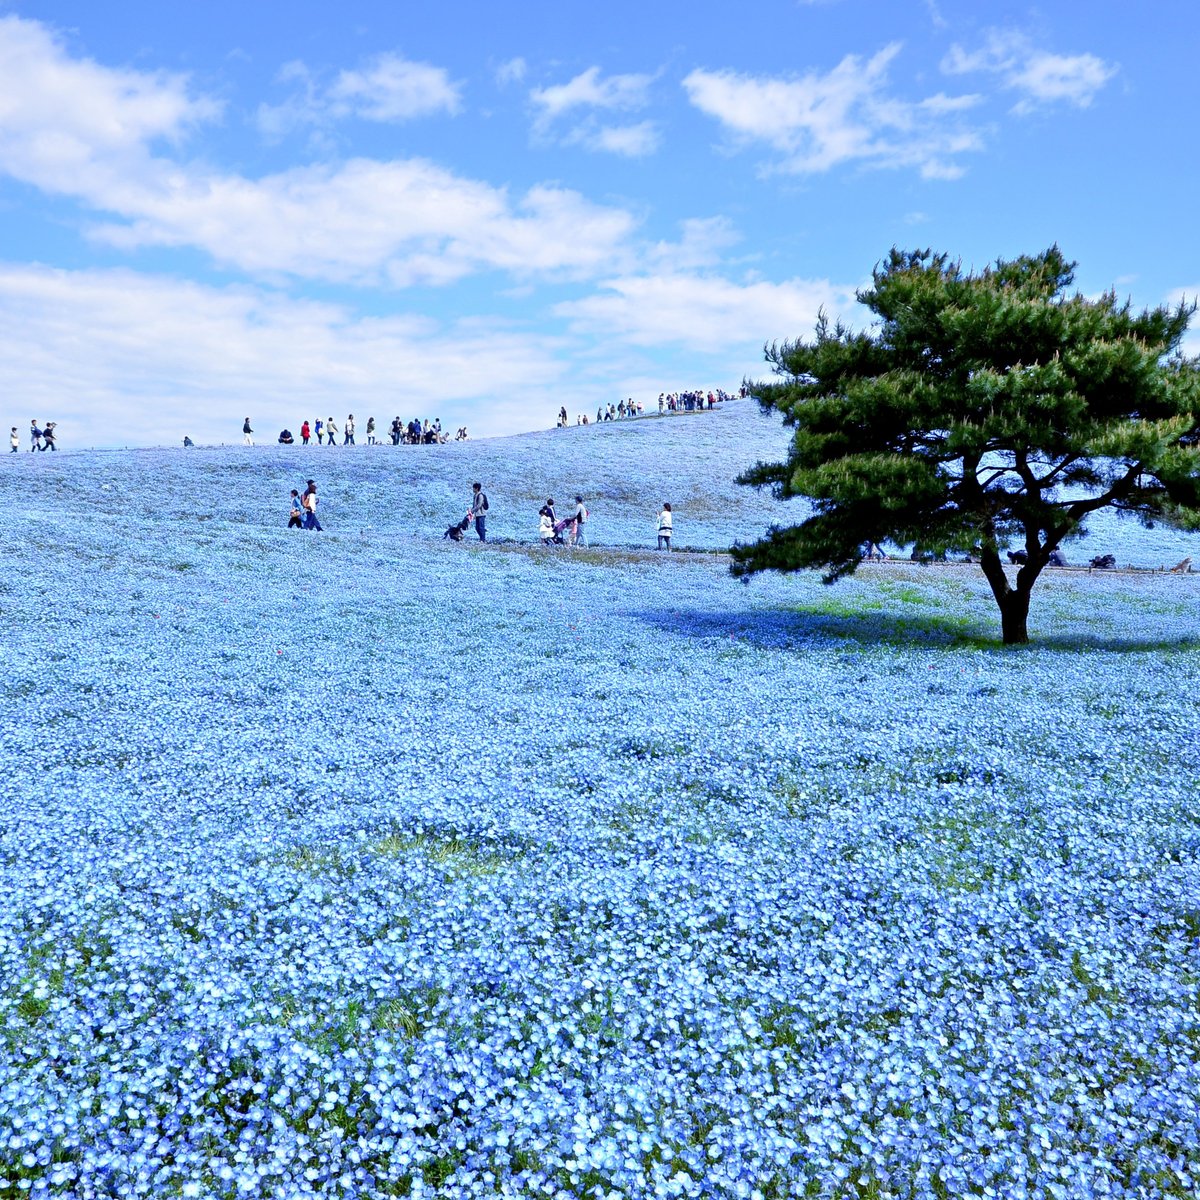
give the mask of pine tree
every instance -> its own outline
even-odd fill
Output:
[[[733,547],[733,574],[820,567],[828,584],[856,570],[865,542],[889,539],[932,554],[975,551],[1000,610],[1004,643],[1026,642],[1031,591],[1055,548],[1083,532],[1088,515],[1106,507],[1149,524],[1160,520],[1200,529],[1200,371],[1179,349],[1195,304],[1135,312],[1111,292],[1093,299],[1071,291],[1075,272],[1056,246],[1041,254],[1017,258],[973,274],[933,251],[892,252],[858,300],[880,319],[870,332],[855,332],[820,315],[815,338],[765,347],[777,380],[750,389],[764,410],[778,412],[794,434],[785,462],[759,464],[739,477],[740,484],[771,487],[776,498],[807,497],[813,513],[798,525],[773,527],[762,541]],[[1010,581],[1000,555],[1015,543],[1026,560]]]

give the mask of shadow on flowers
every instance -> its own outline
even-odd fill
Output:
[[[1059,651],[1095,650],[1117,652],[1177,651],[1197,648],[1200,640],[1193,635],[1171,635],[1156,627],[1142,633],[1136,630],[1095,632],[1081,626],[1088,616],[1080,613],[1081,627],[1039,638],[1035,627],[1030,645],[1003,647],[998,623],[956,614],[893,612],[881,609],[864,611],[859,607],[826,602],[817,607],[775,608],[746,611],[702,612],[661,609],[637,610],[624,614],[664,632],[692,638],[715,639],[772,650],[812,648],[854,641],[865,645],[962,647],[1010,653],[1041,649]]]

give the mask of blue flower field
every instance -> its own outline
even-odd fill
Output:
[[[739,1197],[1193,1197],[1200,1189],[1200,595],[1195,574],[1048,572],[1034,594],[1030,648],[1001,648],[997,613],[977,566],[873,563],[831,589],[809,575],[735,582],[720,550],[796,513],[731,481],[741,468],[782,452],[785,434],[746,402],[722,410],[435,447],[270,447],[11,455],[3,466],[0,846],[0,1198],[33,1197]],[[1071,560],[1111,550],[1123,565],[1169,566],[1200,545],[1198,538],[1101,521]],[[565,513],[578,490],[591,509],[590,549],[538,546],[537,507],[552,495]],[[489,545],[442,540],[479,479],[490,497]],[[316,478],[324,533],[287,531],[288,490]],[[658,507],[675,507],[677,554],[653,552]]]

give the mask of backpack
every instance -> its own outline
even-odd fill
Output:
[[[489,504],[488,499],[485,493],[481,492],[482,504],[482,511],[487,512],[489,509]]]

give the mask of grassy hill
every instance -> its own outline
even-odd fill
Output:
[[[651,545],[658,502],[673,499],[681,542],[716,549],[778,515],[769,500],[728,482],[739,467],[780,450],[781,430],[747,408],[436,448],[233,448],[23,457],[4,463],[0,651],[0,1125],[0,1196],[733,1196],[1194,1195],[1199,1171],[1196,979],[1200,979],[1200,838],[1195,817],[1200,621],[1196,577],[1055,574],[1036,595],[1031,647],[1003,649],[978,570],[890,564],[827,590],[811,575],[735,583],[720,555],[545,551],[532,543],[538,503],[585,493],[598,543]],[[495,547],[441,541],[478,477],[493,498]],[[311,475],[321,483],[325,535],[286,531],[286,490]]]

